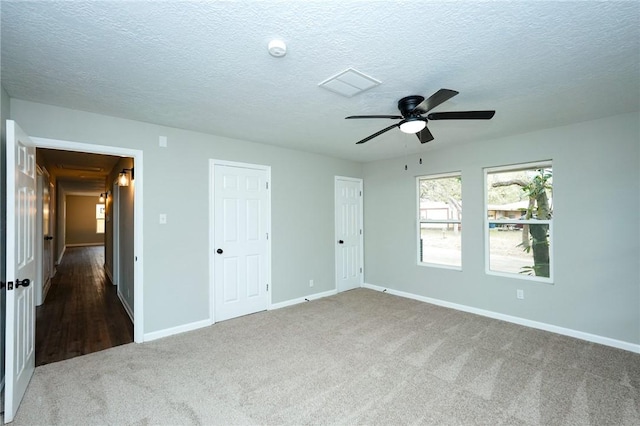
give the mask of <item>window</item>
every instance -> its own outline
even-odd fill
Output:
[[[461,176],[460,172],[448,174],[418,177],[417,181],[418,193],[418,263],[459,269],[461,269],[461,223],[462,215]]]
[[[96,233],[100,234],[105,233],[105,204],[96,204]]]
[[[489,169],[485,169],[486,195],[485,199],[486,211],[486,267],[488,273],[512,276],[544,282],[552,282],[552,226],[553,207],[552,200],[553,178],[551,162],[543,162]]]

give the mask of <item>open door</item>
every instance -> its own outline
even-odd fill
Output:
[[[4,419],[6,424],[13,420],[35,368],[35,285],[31,285],[36,277],[35,243],[36,223],[36,169],[35,146],[25,133],[12,120],[8,120],[6,128],[7,176],[6,212],[7,216],[6,268],[7,280],[6,309],[5,384]]]

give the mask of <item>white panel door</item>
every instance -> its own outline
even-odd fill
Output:
[[[268,170],[263,168],[254,168],[215,164],[213,177],[214,225],[213,265],[214,269],[214,320],[219,321],[266,310],[268,306],[268,243],[269,207]]]
[[[6,424],[13,420],[35,368],[35,314],[34,285],[29,285],[35,280],[36,274],[35,244],[36,232],[36,178],[35,147],[28,137],[13,121],[8,120],[6,128],[7,134],[7,192],[6,196],[7,230],[6,270],[7,278],[6,311],[5,382],[4,420]]]
[[[361,287],[363,277],[362,244],[363,240],[362,229],[362,180],[349,178],[335,177],[335,221],[336,253],[336,285],[339,292]]]

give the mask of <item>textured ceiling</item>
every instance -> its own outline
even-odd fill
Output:
[[[476,141],[640,110],[640,2],[383,2],[343,0],[339,1],[233,2],[115,2],[23,2],[2,1],[2,84],[11,97],[330,155],[360,161],[373,161],[465,142]],[[414,135],[406,135],[395,129],[361,146],[354,142],[388,125],[388,120],[343,120],[346,115],[397,114],[397,99],[412,94],[427,96],[441,88],[455,89],[461,93],[433,111],[496,109],[496,115],[492,121],[441,121],[428,123],[436,140],[421,147]],[[381,85],[349,99],[321,88],[317,84],[351,66],[381,81]],[[287,56],[277,59],[267,53],[267,42],[277,36],[287,43]]]

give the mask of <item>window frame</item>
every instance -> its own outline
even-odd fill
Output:
[[[422,223],[458,224],[462,230],[462,219],[456,220],[439,220],[441,219],[422,220],[420,213],[420,181],[426,179],[438,179],[455,177],[459,177],[461,181],[461,202],[462,200],[462,171],[450,172],[433,174],[416,176],[416,212],[417,216],[416,221],[416,257],[418,266],[430,267],[446,269],[458,271],[462,271],[462,247],[460,251],[460,265],[449,265],[440,263],[424,262],[421,257],[421,227]],[[462,234],[459,235],[462,241]]]
[[[489,209],[488,194],[489,190],[488,185],[488,175],[492,173],[525,171],[526,170],[545,168],[551,168],[553,171],[553,161],[551,159],[539,161],[483,168],[484,192],[484,204],[483,208],[484,222],[484,227],[485,273],[489,275],[505,277],[528,281],[539,282],[549,284],[554,284],[554,270],[555,262],[554,251],[555,243],[553,229],[553,218],[544,220],[532,219],[489,219],[488,214]],[[549,241],[549,277],[544,277],[513,272],[508,272],[491,270],[490,265],[490,223],[499,224],[517,224],[528,225],[533,224],[544,225],[548,225]]]

